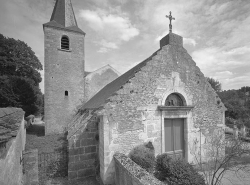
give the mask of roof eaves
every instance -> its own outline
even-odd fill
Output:
[[[55,21],[50,21],[50,22],[43,24],[43,28],[46,27],[50,27],[59,29],[64,30],[65,30],[73,32],[78,33],[85,35],[87,34],[84,32],[79,28],[75,26],[71,27],[64,27]]]
[[[145,60],[140,63],[125,73],[114,80],[108,84],[103,88],[88,101],[84,104],[83,105],[80,109],[84,110],[87,109],[95,109],[105,105],[114,94],[124,85],[133,77],[134,77],[137,72],[141,70],[141,68],[147,64],[147,62],[151,60],[153,56],[155,56],[160,49],[155,52],[149,57]]]

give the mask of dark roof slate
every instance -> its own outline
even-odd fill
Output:
[[[47,26],[53,27],[70,31],[72,31],[83,34],[85,35],[85,31],[84,33],[78,26],[75,17],[72,5],[71,6],[71,2],[67,2],[67,3],[64,1],[70,1],[68,0],[57,0],[53,10],[53,12],[50,20],[51,21],[42,25]],[[72,9],[71,14],[70,16],[66,16],[66,9],[68,9],[68,8]],[[71,24],[71,26],[66,26],[66,18]],[[69,17],[73,17],[73,20],[69,18]],[[66,6],[70,6],[71,7],[66,7]]]
[[[108,99],[110,97],[131,79],[137,72],[141,70],[141,68],[147,64],[147,62],[151,60],[153,56],[155,56],[159,50],[158,50],[154,53],[148,58],[131,69],[107,85],[102,89],[88,101],[80,108],[81,110],[90,109],[96,109],[102,106]]]

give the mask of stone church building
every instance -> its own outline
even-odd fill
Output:
[[[115,171],[113,157],[116,152],[128,154],[133,147],[147,141],[152,141],[156,154],[167,153],[171,155],[180,157],[189,162],[194,162],[194,142],[202,148],[206,143],[206,137],[216,129],[224,128],[225,119],[224,114],[226,109],[216,93],[206,79],[204,75],[183,46],[183,38],[171,32],[159,41],[160,48],[148,58],[137,65],[116,79],[108,78],[111,83],[103,83],[104,87],[96,93],[91,92],[92,85],[88,85],[88,91],[92,93],[79,107],[79,101],[86,95],[86,81],[84,77],[84,32],[78,28],[70,0],[57,0],[50,22],[44,24],[45,42],[45,121],[47,125],[46,131],[57,130],[60,124],[67,122],[75,109],[74,119],[70,119],[68,130],[69,154],[68,175],[69,179],[80,179],[89,176],[100,175],[103,184],[114,184]]]
[[[85,33],[78,27],[71,2],[71,0],[57,0],[51,17],[50,22],[43,24],[44,34],[45,60],[44,59],[45,79],[45,130],[46,134],[56,133],[65,131],[69,122],[76,111],[78,106],[84,102],[85,102],[103,87],[121,74],[108,65],[90,73],[85,71],[85,56],[84,47]]]

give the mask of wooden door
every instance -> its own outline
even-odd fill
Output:
[[[164,120],[165,138],[165,152],[169,154],[170,156],[180,158],[184,158],[184,119],[166,119]]]

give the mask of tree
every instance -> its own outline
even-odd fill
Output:
[[[25,112],[26,115],[39,113],[42,105],[42,94],[39,85],[42,79],[39,70],[42,70],[42,66],[40,62],[33,51],[27,44],[22,41],[11,38],[4,37],[1,33],[0,36],[0,107],[7,107],[9,106],[22,108]]]
[[[243,165],[245,164],[244,157],[250,154],[248,143],[244,142],[238,138],[234,137],[227,139],[225,139],[224,129],[218,129],[211,132],[212,134],[206,137],[206,143],[201,147],[198,140],[193,140],[193,148],[191,152],[193,154],[195,161],[197,170],[202,174],[205,180],[207,185],[217,185],[221,184],[222,180],[227,172],[235,173],[236,176],[238,172],[243,171],[249,173],[247,166]]]
[[[207,81],[211,84],[212,88],[217,92],[221,92],[222,88],[221,90],[221,83],[218,81],[212,78],[206,77]]]
[[[229,117],[235,119],[237,124],[239,123],[242,124],[247,125],[245,126],[250,127],[250,96],[249,98],[250,87],[242,87],[241,89],[237,90],[230,90],[219,92],[218,93],[219,96],[227,109],[226,113],[226,117]]]

